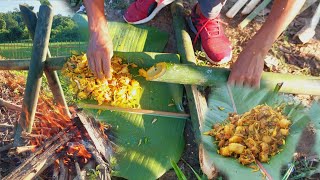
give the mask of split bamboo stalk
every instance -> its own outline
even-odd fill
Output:
[[[265,0],[256,8],[254,9],[256,10],[253,10],[239,25],[239,27],[242,29],[248,25],[262,10],[264,10],[271,1],[272,0]]]
[[[242,11],[241,14],[246,15],[252,12],[254,8],[258,5],[261,0],[251,0],[245,7]]]
[[[200,166],[209,179],[212,179],[217,176],[217,170],[212,162],[208,162],[208,158],[204,157],[209,155],[207,151],[204,151],[201,145],[201,133],[200,129],[203,129],[204,119],[205,113],[207,109],[207,105],[206,100],[201,94],[197,86],[193,85],[185,85],[190,113],[191,117],[192,124],[195,135],[196,140],[199,145],[199,152],[204,152],[199,154]],[[183,0],[176,0],[171,6],[171,10],[173,18],[173,22],[177,44],[177,48],[181,58],[182,63],[191,64],[195,64],[196,59],[194,53],[194,51],[191,39],[186,29],[185,20],[184,15],[185,15],[184,11],[185,9],[183,5]]]
[[[226,14],[227,17],[229,18],[233,18],[239,11],[248,1],[249,0],[238,0]]]
[[[53,94],[55,100],[59,107],[63,108],[63,112],[65,116],[70,117],[71,117],[64,95],[63,90],[60,83],[59,78],[56,71],[52,71],[48,69],[45,66],[44,70],[46,77],[47,78],[49,87]],[[27,26],[32,39],[34,39],[35,30],[37,22],[37,17],[35,13],[30,9],[24,5],[20,5],[20,10],[25,23]],[[49,49],[48,48],[47,58],[50,58],[51,56]]]
[[[48,52],[48,47],[53,17],[52,7],[47,5],[41,5],[39,11],[39,16],[36,27],[34,40],[33,44],[32,55],[30,65],[30,70],[28,71],[28,75],[22,108],[22,112],[20,116],[20,120],[16,128],[14,145],[17,146],[22,144],[21,137],[20,138],[22,130],[27,130],[27,132],[31,132],[35,115],[39,94],[41,84],[42,80],[42,76],[44,69],[44,63],[46,59]]]
[[[11,60],[1,60],[0,63],[0,70],[29,70],[30,63],[30,59],[13,59]],[[49,70],[50,71],[57,70],[61,70],[63,66],[67,60],[67,57],[53,57],[55,58],[50,58],[45,61],[45,68]]]
[[[207,86],[214,86],[227,83],[230,71],[229,69],[202,66],[179,64],[175,64],[163,62],[156,64],[157,70],[162,69],[160,76],[157,77],[157,74],[151,75],[147,77],[147,80],[162,82],[184,84],[189,84]],[[320,77],[298,75],[284,74],[275,73],[267,72],[263,72],[261,79],[261,87],[270,89],[274,89],[278,83],[284,83],[280,91],[281,92],[299,94],[320,95]],[[153,72],[147,71],[148,74]]]

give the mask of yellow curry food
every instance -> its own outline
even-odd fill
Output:
[[[285,144],[285,139],[289,132],[289,128],[291,121],[285,116],[281,114],[282,110],[280,107],[275,109],[267,105],[259,105],[240,116],[235,113],[229,114],[228,118],[229,122],[226,124],[218,124],[214,125],[213,129],[206,134],[215,137],[218,147],[218,153],[224,156],[231,156],[237,158],[241,164],[245,165],[253,163],[257,160],[261,162],[268,162],[271,156],[275,155],[281,151],[280,146]]]
[[[118,57],[113,57],[111,62],[112,70],[112,79],[109,80],[105,79],[99,79],[93,74],[89,68],[87,58],[85,53],[80,55],[72,55],[68,60],[64,66],[62,71],[63,75],[69,78],[70,80],[69,90],[77,94],[78,99],[93,99],[97,101],[99,105],[106,103],[114,106],[138,108],[139,106],[139,99],[141,87],[138,81],[134,80],[132,76],[129,72],[129,66],[134,68],[138,67],[134,64],[126,64],[122,63],[122,59]]]

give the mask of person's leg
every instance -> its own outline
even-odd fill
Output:
[[[231,44],[227,37],[225,36],[224,31],[222,26],[223,24],[220,18],[220,12],[226,0],[198,0],[198,4],[196,4],[192,11],[191,19],[193,24],[195,28],[191,28],[196,32],[195,42],[200,36],[201,40],[201,48],[205,53],[208,60],[212,63],[216,64],[220,64],[225,63],[230,61],[232,57],[232,49]]]
[[[214,19],[215,18],[219,15],[222,8],[226,1],[227,0],[198,0],[198,1],[202,14],[206,17],[210,19]]]
[[[158,12],[164,7],[169,4],[173,2],[175,0],[137,0],[131,4],[123,16],[125,21],[131,24],[140,24],[145,23],[153,19]]]

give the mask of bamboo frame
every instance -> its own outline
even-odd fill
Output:
[[[35,115],[39,94],[41,84],[42,80],[42,76],[44,69],[44,63],[46,59],[48,52],[48,47],[51,29],[53,18],[53,11],[51,6],[45,5],[41,5],[39,11],[39,15],[36,25],[35,34],[33,44],[32,55],[30,63],[30,69],[28,73],[27,81],[24,96],[22,108],[22,112],[20,116],[20,120],[16,128],[14,140],[14,146],[18,146],[22,143],[21,138],[21,134],[23,130],[27,130],[27,132],[31,132]]]

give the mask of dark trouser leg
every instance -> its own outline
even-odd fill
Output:
[[[198,2],[200,6],[201,11],[204,16],[210,19],[216,18],[219,14],[224,4],[225,4],[226,0],[198,0]]]

